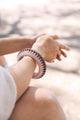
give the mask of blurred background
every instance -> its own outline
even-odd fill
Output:
[[[44,33],[57,34],[62,38],[58,41],[64,44],[69,46],[71,50],[70,52],[67,52],[68,56],[67,59],[63,58],[62,62],[54,61],[56,62],[51,64],[47,63],[47,71],[44,77],[39,80],[32,80],[31,85],[35,86],[44,87],[50,89],[56,97],[64,110],[68,120],[80,120],[80,0],[13,0],[15,1],[7,0],[0,0],[0,38],[13,37],[17,37],[24,36],[31,37],[38,34]],[[7,60],[9,65],[16,63],[16,57],[17,53],[13,53],[15,54],[10,54],[5,56]]]

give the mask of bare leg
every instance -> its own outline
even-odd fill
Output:
[[[19,100],[16,104],[16,105],[12,114],[9,120],[66,120],[65,116],[59,104],[53,95],[49,90],[42,88],[30,87],[25,93]]]
[[[0,56],[0,66],[5,66],[6,62],[4,56]]]

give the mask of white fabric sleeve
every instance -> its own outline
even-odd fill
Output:
[[[17,93],[16,85],[14,80],[10,73],[5,69],[1,67],[0,68],[0,120],[8,120],[10,116],[15,105]]]

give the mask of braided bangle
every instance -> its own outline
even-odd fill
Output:
[[[44,60],[41,55],[34,50],[33,50],[29,48],[28,48],[26,49],[25,49],[19,52],[17,56],[17,60],[19,61],[20,60],[25,56],[29,56],[33,58],[35,60],[36,60],[37,63],[39,67],[39,72],[38,73],[34,73],[32,77],[33,79],[37,79],[40,78],[45,74],[46,70],[46,65]]]

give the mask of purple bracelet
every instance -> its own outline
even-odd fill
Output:
[[[19,61],[20,60],[25,56],[29,56],[34,59],[37,63],[39,67],[39,72],[38,73],[34,73],[32,77],[33,79],[37,79],[40,78],[45,74],[46,70],[46,64],[44,60],[41,55],[34,50],[30,49],[31,48],[27,48],[25,49],[20,51],[17,56],[17,60]]]

